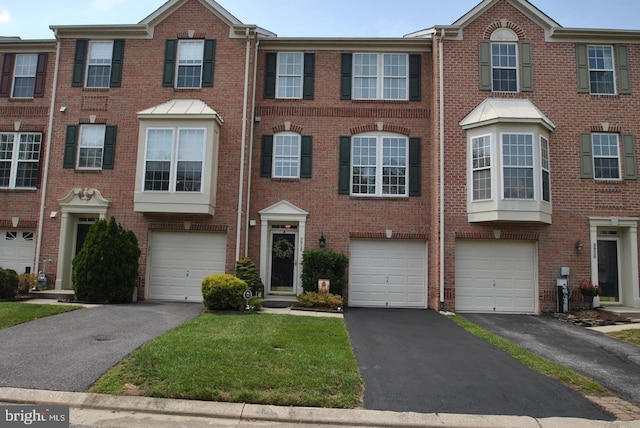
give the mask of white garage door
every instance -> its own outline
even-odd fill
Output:
[[[530,242],[514,241],[460,241],[456,242],[455,260],[456,272],[455,294],[456,310],[461,311],[480,312],[531,313],[535,312],[536,267],[535,244]]]
[[[426,243],[421,241],[381,240],[351,240],[350,244],[349,281],[349,306],[390,307],[426,307],[425,295],[427,262],[426,257]]]
[[[32,270],[35,251],[35,235],[34,231],[24,230],[0,230],[0,267],[7,269],[13,269],[19,274],[24,273],[27,267]]]
[[[150,263],[149,298],[161,300],[193,301],[202,302],[201,284],[204,277],[212,274],[225,273],[226,241],[226,235],[219,233],[152,232],[150,250]]]

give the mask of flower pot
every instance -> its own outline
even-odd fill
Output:
[[[585,305],[587,309],[591,309],[593,306],[593,304],[594,296],[590,295],[584,295],[583,298]]]

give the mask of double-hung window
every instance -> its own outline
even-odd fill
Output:
[[[542,200],[546,202],[551,202],[551,190],[550,167],[549,140],[541,135],[540,140],[541,163],[542,185]]]
[[[38,133],[0,133],[0,188],[35,188],[37,185],[42,139],[42,134]]]
[[[202,192],[202,178],[204,167],[205,129],[197,128],[150,128],[147,132],[144,186],[144,191],[179,192]]]
[[[78,152],[77,169],[89,169],[98,170],[102,168],[106,126],[104,125],[80,125],[80,138]]]
[[[16,54],[15,64],[14,79],[12,97],[15,98],[33,98],[36,78],[36,74],[38,59],[38,54]]]
[[[491,43],[491,50],[492,84],[492,90],[498,92],[518,92],[518,68],[517,43]]]
[[[618,136],[617,134],[592,134],[593,159],[594,173],[594,178],[604,180],[617,180],[621,179],[620,168],[620,158]]]
[[[399,136],[370,136],[364,135],[353,137],[352,142],[351,177],[351,194],[361,196],[408,196],[408,138]]]
[[[590,88],[591,94],[616,94],[614,68],[613,50],[612,46],[587,46]]]
[[[502,141],[503,173],[503,197],[506,199],[534,199],[535,195],[534,190],[534,167],[533,134],[502,134]]]
[[[409,62],[408,55],[404,54],[373,54],[357,53],[353,55],[353,99],[408,100],[409,78]]]
[[[491,138],[489,135],[472,139],[472,152],[473,196],[473,201],[484,200],[488,200],[492,198],[491,171]]]
[[[202,72],[204,48],[204,40],[180,40],[178,50],[177,78],[176,83],[176,88],[200,88],[202,84]]]
[[[507,92],[511,93],[522,92],[530,92],[534,90],[533,60],[533,44],[529,41],[521,40],[517,33],[508,28],[499,28],[492,33],[489,40],[481,41],[479,47],[479,89],[496,92]]]
[[[110,85],[113,48],[113,41],[92,41],[89,45],[89,52],[87,64],[87,74],[86,87],[91,88],[108,88]]]
[[[276,134],[274,139],[273,172],[272,178],[300,178],[300,163],[301,143],[299,134],[289,133]]]
[[[303,70],[303,53],[278,52],[277,79],[277,98],[283,98],[302,99]]]

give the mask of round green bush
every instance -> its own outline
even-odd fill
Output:
[[[12,299],[18,294],[19,282],[18,275],[16,271],[11,269],[4,269],[0,267],[0,299]]]
[[[245,281],[230,274],[214,274],[204,278],[202,282],[201,288],[203,299],[203,303],[206,308],[210,310],[239,310],[245,302],[243,295],[244,291],[248,288]]]

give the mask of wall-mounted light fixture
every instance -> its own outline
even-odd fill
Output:
[[[578,253],[581,253],[583,249],[583,245],[581,241],[579,239],[575,244],[575,248]]]
[[[324,248],[326,245],[326,240],[323,233],[322,231],[321,236],[318,240],[320,249],[321,248]]]
[[[60,108],[60,112],[64,113],[65,111],[66,113],[67,107],[65,106],[61,106]]]

